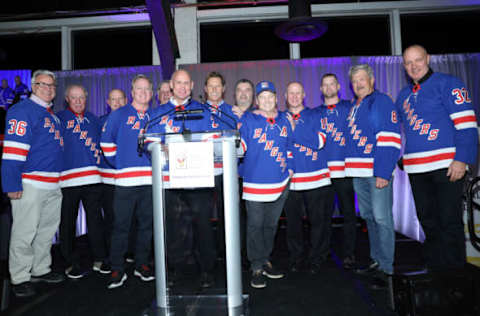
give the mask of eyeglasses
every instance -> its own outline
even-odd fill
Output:
[[[57,85],[55,84],[49,84],[42,82],[35,82],[34,84],[39,86],[43,88],[45,88],[56,89]]]

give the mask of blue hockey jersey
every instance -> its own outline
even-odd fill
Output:
[[[102,129],[101,142],[101,147],[106,158],[116,169],[115,180],[115,185],[122,186],[129,186],[152,185],[152,180],[151,178],[152,172],[150,161],[146,155],[139,156],[137,149],[138,137],[139,133],[144,127],[146,123],[152,116],[152,110],[149,109],[145,112],[137,111],[130,103],[113,112],[109,115],[107,120]]]
[[[46,107],[40,105],[39,98],[32,94],[32,97],[21,102],[7,112],[5,134],[1,168],[2,184],[4,192],[14,192],[23,191],[22,181],[43,189],[55,189],[59,187],[60,173],[62,169],[63,153],[63,141],[61,123],[58,117],[48,112]]]
[[[76,114],[70,109],[66,109],[56,114],[61,120],[64,133],[64,159],[63,170],[61,173],[61,187],[68,187],[100,183],[102,182],[99,167],[101,158],[100,147],[100,135],[101,129],[99,120],[96,116],[89,112],[82,114]]]
[[[253,201],[268,202],[275,201],[282,193],[288,184],[289,180],[289,169],[293,170],[292,159],[292,155],[293,143],[291,138],[292,132],[290,124],[287,119],[285,113],[279,112],[275,119],[267,118],[262,116],[249,113],[245,113],[240,120],[241,128],[240,126],[241,144],[245,153],[242,172],[243,182],[243,199]]]
[[[418,86],[411,84],[402,89],[397,98],[396,106],[403,124],[406,138],[406,143],[403,161],[405,171],[409,173],[421,173],[446,168],[455,160],[470,164],[475,164],[476,160],[478,139],[477,122],[471,99],[464,83],[459,79],[449,75],[440,73],[434,73]]]
[[[327,135],[327,139],[324,149],[326,153],[331,178],[341,178],[345,177],[345,146],[346,148],[345,136],[347,132],[347,117],[351,107],[351,102],[342,99],[338,104],[330,105],[321,105],[314,110],[318,112],[320,120],[321,131]]]
[[[348,125],[348,132],[346,135],[346,140],[345,171],[347,176],[356,177],[380,177],[387,180],[390,180],[400,153],[401,145],[400,126],[398,122],[398,115],[390,97],[376,90],[359,102],[356,100],[350,111],[349,115],[347,119]]]
[[[20,101],[28,97],[29,91],[28,86],[23,83],[19,83],[21,84],[16,85],[14,89],[15,96],[18,96]]]
[[[211,124],[210,129],[213,131],[229,130],[233,130],[237,128],[238,118],[232,111],[232,106],[226,103],[222,100],[219,104],[214,105],[207,101],[205,105],[210,113],[210,118]],[[214,175],[221,175],[223,172],[223,166],[222,162],[215,162],[214,169]]]
[[[104,155],[102,150],[100,153],[101,158],[100,161],[99,169],[102,180],[102,182],[106,184],[115,185],[115,176],[116,170],[112,164],[106,160],[105,156]],[[105,114],[99,117],[100,124],[100,127],[103,128],[108,118],[109,114]]]
[[[0,86],[0,107],[7,109],[12,105],[15,97],[15,93],[14,92],[10,87],[5,88],[1,88]]]
[[[325,150],[318,148],[314,149],[301,143],[295,142],[296,138],[303,133],[307,133],[314,136],[320,125],[320,119],[316,114],[317,111],[305,108],[299,114],[291,114],[296,126],[293,138],[294,145],[292,150],[293,158],[292,162],[294,173],[290,183],[290,189],[296,191],[313,189],[331,184],[329,171],[327,163],[327,158]],[[305,138],[310,135],[304,135]]]

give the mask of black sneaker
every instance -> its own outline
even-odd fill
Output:
[[[349,270],[353,269],[355,266],[355,257],[353,256],[346,256],[343,260],[342,264],[344,269]]]
[[[364,267],[355,269],[355,273],[362,275],[373,275],[378,271],[379,267],[379,263],[373,260],[372,259],[366,267]]]
[[[135,262],[134,255],[133,253],[127,253],[125,256],[125,260],[127,263],[131,263]]]
[[[321,270],[321,264],[319,263],[314,263],[314,262],[310,264],[309,270],[310,274],[314,275],[318,274]]]
[[[31,282],[25,282],[15,285],[12,286],[12,290],[16,297],[30,297],[36,294],[35,290]]]
[[[65,274],[66,272],[67,277],[71,279],[79,279],[84,277],[85,275],[85,271],[82,269],[81,269],[79,265],[75,264],[69,268],[67,268]]]
[[[263,275],[267,276],[268,278],[275,279],[283,278],[284,276],[285,275],[281,272],[275,269],[270,262],[267,262],[263,267]]]
[[[214,277],[211,273],[205,272],[204,271],[201,275],[200,282],[200,286],[203,288],[209,288],[213,286],[215,282],[214,281]]]
[[[40,282],[51,283],[60,283],[64,281],[65,279],[65,277],[61,274],[52,271],[43,275],[37,276],[31,276],[31,282],[34,283]]]
[[[98,272],[102,274],[110,274],[111,272],[111,266],[108,264],[104,262],[95,262],[92,269],[97,272]]]
[[[138,277],[143,281],[151,281],[155,279],[155,277],[153,273],[153,270],[147,265],[144,264],[139,267],[136,268],[134,272],[134,275]]]
[[[293,273],[300,272],[301,270],[301,261],[294,261],[294,262],[290,264],[289,269],[289,271]]]
[[[111,276],[110,280],[108,284],[108,289],[113,289],[122,286],[127,279],[127,276],[125,272],[115,271],[114,270],[111,274]]]
[[[259,289],[260,288],[264,288],[267,286],[266,279],[264,275],[263,270],[257,270],[252,273],[251,281],[250,283],[251,287]]]
[[[378,271],[374,276],[369,286],[371,289],[376,290],[385,290],[388,288],[389,284],[389,280],[391,280],[392,276],[392,275],[387,274],[382,271]]]

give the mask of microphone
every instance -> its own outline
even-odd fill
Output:
[[[221,121],[228,125],[230,128],[236,130],[237,128],[236,124],[237,120],[235,118],[221,110],[220,109],[213,106],[206,102],[205,103],[201,103],[202,106],[208,108],[209,110],[212,109],[219,112],[232,121],[233,121],[233,123],[223,119],[216,113],[211,113],[214,115]]]
[[[199,114],[204,112],[204,109],[195,109],[191,110],[183,110],[175,111],[174,115],[175,114],[177,116],[192,114]]]

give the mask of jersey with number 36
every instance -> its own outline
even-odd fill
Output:
[[[54,115],[49,113],[46,108],[34,102],[30,99],[25,99],[7,111],[4,145],[2,157],[2,166],[1,171],[3,192],[14,192],[23,191],[22,182],[26,182],[43,189],[54,189],[59,187],[60,173],[62,169],[63,147],[62,127],[58,118]]]

